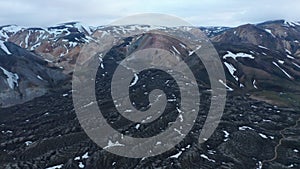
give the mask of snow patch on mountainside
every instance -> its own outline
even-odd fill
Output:
[[[223,80],[219,79],[219,82],[224,85],[227,89],[229,91],[233,91],[233,89],[228,86]]]
[[[23,29],[25,29],[15,25],[6,25],[8,26],[3,26],[0,30],[0,39],[6,41],[7,41],[9,37],[15,34],[19,31]]]
[[[203,46],[199,45],[195,50],[189,51],[189,56],[193,55],[193,54]]]
[[[284,22],[284,26],[292,26],[290,27],[300,26],[300,23],[288,21],[285,20]]]
[[[249,54],[243,53],[239,52],[241,53],[237,53],[235,54],[229,51],[227,51],[227,54],[223,56],[223,59],[232,58],[235,60],[237,60],[235,59],[239,57],[243,58],[247,58],[254,59],[254,57],[253,56]]]
[[[129,88],[130,87],[134,86],[137,82],[139,78],[137,74],[134,74],[134,81],[130,84]]]
[[[8,71],[2,67],[0,65],[0,70],[1,68],[3,72],[7,77],[7,82],[10,88],[13,89],[14,89],[15,86],[18,86],[18,82],[19,76],[16,74]]]
[[[101,26],[97,28],[107,33],[121,34],[125,34],[129,33],[133,31],[138,31],[147,32],[153,30],[166,30],[167,28],[163,26],[143,25],[124,25],[120,26],[116,26],[106,27]]]
[[[236,80],[237,81],[238,81],[238,77],[235,75],[234,74],[237,69],[231,64],[230,64],[226,62],[224,62],[225,65],[230,73]]]
[[[288,78],[292,79],[294,78],[290,75],[282,68],[275,62],[272,62],[275,66],[279,68]]]
[[[12,54],[8,49],[4,43],[4,41],[0,40],[0,48],[5,52],[8,54]]]
[[[254,79],[252,83],[254,88],[257,89],[259,88],[256,86],[256,80]]]
[[[297,64],[293,62],[291,63],[296,66],[296,67],[300,69],[300,65]]]
[[[258,45],[259,48],[269,50],[268,48],[264,46]]]
[[[63,164],[59,164],[61,165],[58,165],[46,168],[47,169],[61,169],[63,166]]]
[[[124,144],[120,144],[117,140],[114,144],[111,140],[109,140],[108,145],[102,149],[107,149],[112,147],[121,146],[126,146]]]
[[[277,37],[274,35],[270,29],[265,29],[265,31],[272,35],[275,39]]]

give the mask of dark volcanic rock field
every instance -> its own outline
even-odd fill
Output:
[[[221,122],[211,138],[206,142],[202,144],[197,144],[200,122],[198,121],[193,129],[183,142],[178,145],[172,150],[158,156],[142,159],[132,159],[118,156],[111,154],[100,148],[96,144],[91,141],[81,128],[77,119],[73,107],[71,91],[66,89],[65,91],[56,91],[26,103],[8,108],[0,109],[0,160],[1,168],[45,168],[54,166],[58,167],[74,169],[79,168],[122,168],[126,169],[133,168],[228,168],[246,169],[251,168],[298,168],[300,165],[300,156],[299,149],[300,145],[299,132],[300,123],[296,124],[300,116],[298,110],[282,108],[274,106],[245,97],[229,95],[227,101],[225,110]],[[155,126],[147,126],[138,130],[155,130]],[[202,113],[204,113],[208,102],[208,98],[206,101],[202,102],[203,106]],[[124,130],[132,131],[135,130],[135,126],[126,126]]]

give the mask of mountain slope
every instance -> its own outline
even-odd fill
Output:
[[[248,24],[229,29],[221,34],[211,37],[211,39],[220,55],[223,60],[225,69],[228,75],[228,85],[235,89],[245,91],[254,94],[253,97],[259,96],[260,98],[265,100],[279,98],[279,96],[274,96],[274,92],[283,93],[291,93],[299,95],[300,69],[300,54],[299,56],[300,45],[298,41],[300,38],[300,24],[280,20],[276,21],[271,21],[255,25]]]
[[[1,87],[0,96],[0,105],[7,106],[22,103],[24,102],[45,94],[49,89],[61,84],[66,81],[68,77],[62,73],[62,71],[57,68],[49,66],[46,61],[42,60],[39,56],[24,49],[10,42],[3,42],[4,45],[9,53],[6,52],[0,49],[0,89]]]

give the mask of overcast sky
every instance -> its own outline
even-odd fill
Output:
[[[121,17],[142,13],[160,13],[174,15],[179,17],[189,22],[194,25],[201,26],[235,26],[247,23],[256,23],[268,20],[281,19],[285,19],[291,21],[300,21],[300,0],[0,0],[0,25],[15,24],[22,26],[42,26],[44,27],[71,21],[78,21],[91,26],[105,25]]]

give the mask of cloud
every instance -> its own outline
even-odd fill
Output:
[[[50,26],[59,23],[71,21],[80,21],[86,24],[95,26],[108,24],[116,19],[134,14],[145,13],[161,13],[174,15],[182,18],[194,25],[202,25],[206,26],[211,25],[235,26],[247,23],[255,23],[268,20],[279,19],[283,19],[300,21],[300,9],[299,11],[300,1],[290,0],[254,0],[250,1],[234,0],[201,0],[197,1],[193,0],[126,0],[122,1],[118,0],[91,0],[87,1],[77,0],[53,0],[49,1],[31,0],[12,0],[8,1],[0,2],[0,25],[13,24],[28,26]]]

